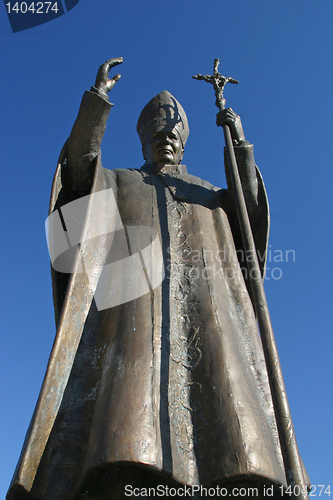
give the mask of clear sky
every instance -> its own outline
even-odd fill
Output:
[[[109,168],[139,168],[143,163],[140,143],[136,133],[136,121],[143,106],[158,92],[167,89],[180,101],[188,115],[190,133],[183,162],[192,174],[200,176],[220,187],[225,187],[223,163],[223,132],[215,126],[214,90],[206,83],[192,80],[192,74],[212,72],[214,58],[220,57],[220,73],[240,80],[239,85],[228,85],[225,91],[227,102],[242,118],[246,138],[255,145],[255,157],[264,177],[271,208],[271,229],[266,290],[300,451],[313,484],[332,484],[332,351],[332,251],[333,80],[332,47],[333,5],[332,0],[189,0],[149,1],[80,0],[77,6],[61,17],[42,26],[12,34],[4,5],[0,10],[1,71],[1,306],[1,442],[0,497],[4,497],[16,465],[43,378],[55,334],[49,262],[44,230],[52,179],[58,156],[74,122],[84,90],[93,85],[99,64],[112,57],[124,56],[124,64],[118,68],[122,77],[109,95],[114,104],[102,146],[103,164]]]

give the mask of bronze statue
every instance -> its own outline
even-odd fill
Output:
[[[139,488],[137,498],[145,498],[144,488],[195,486],[196,498],[205,498],[198,487],[225,487],[232,493],[233,488],[251,485],[258,488],[258,497],[265,497],[265,489],[270,488],[274,497],[279,497],[286,482],[264,357],[244,264],[244,254],[231,186],[227,175],[228,189],[220,189],[190,174],[181,162],[189,130],[185,112],[177,100],[167,91],[161,92],[146,105],[139,118],[137,128],[146,162],[140,169],[104,169],[101,164],[100,147],[111,107],[107,94],[121,76],[108,77],[110,69],[122,62],[122,58],[108,60],[98,71],[95,86],[84,94],[79,113],[69,138],[61,154],[52,189],[50,214],[74,201],[112,189],[128,241],[129,227],[149,227],[158,234],[162,250],[165,273],[163,282],[137,298],[108,308],[98,308],[94,296],[110,247],[108,232],[103,235],[83,262],[91,261],[89,271],[65,273],[52,269],[57,336],[40,396],[7,499],[74,500],[124,499],[133,488]],[[218,113],[217,126],[227,124],[230,129],[257,250],[263,256],[266,249],[269,225],[268,205],[262,178],[254,162],[253,146],[246,141],[239,116],[229,108]],[[112,216],[107,209],[100,211],[97,222],[88,205],[83,232],[87,236],[95,224],[109,226]]]

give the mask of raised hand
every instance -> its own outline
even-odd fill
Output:
[[[96,78],[95,87],[102,93],[106,94],[113,88],[117,81],[121,78],[120,74],[115,75],[113,78],[109,79],[109,71],[114,67],[122,63],[124,58],[120,57],[118,58],[110,59],[100,66]]]

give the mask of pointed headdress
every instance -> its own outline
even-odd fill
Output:
[[[181,105],[169,91],[162,91],[150,100],[146,106],[143,109],[138,120],[137,129],[142,145],[143,145],[149,134],[157,127],[176,129],[180,136],[183,147],[184,147],[189,134],[189,128],[186,113]]]

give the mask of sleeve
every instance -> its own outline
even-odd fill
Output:
[[[100,152],[100,148],[110,111],[113,105],[108,101],[108,97],[92,87],[90,91],[86,91],[83,96],[78,115],[73,127],[68,141],[67,152],[67,160],[66,171],[67,181],[72,188],[79,194],[84,194],[89,192],[92,184],[96,158]]]
[[[253,151],[253,145],[246,142],[240,145],[234,147],[236,159],[248,212],[262,276],[264,276],[265,271],[266,257],[269,229],[269,207],[265,188],[261,174],[255,163]],[[233,236],[235,245],[242,269],[246,268],[246,259],[251,257],[245,255],[236,207],[235,200],[230,177],[226,154],[225,155],[225,166],[228,189],[222,191],[222,207],[227,213]],[[249,282],[247,284],[249,289]]]
[[[258,207],[258,181],[253,151],[253,145],[245,141],[242,145],[234,146],[235,155],[239,173],[240,175],[243,191],[249,214],[254,211],[255,212]],[[233,190],[230,176],[226,151],[224,151],[224,160],[226,177],[228,189],[232,191]]]

